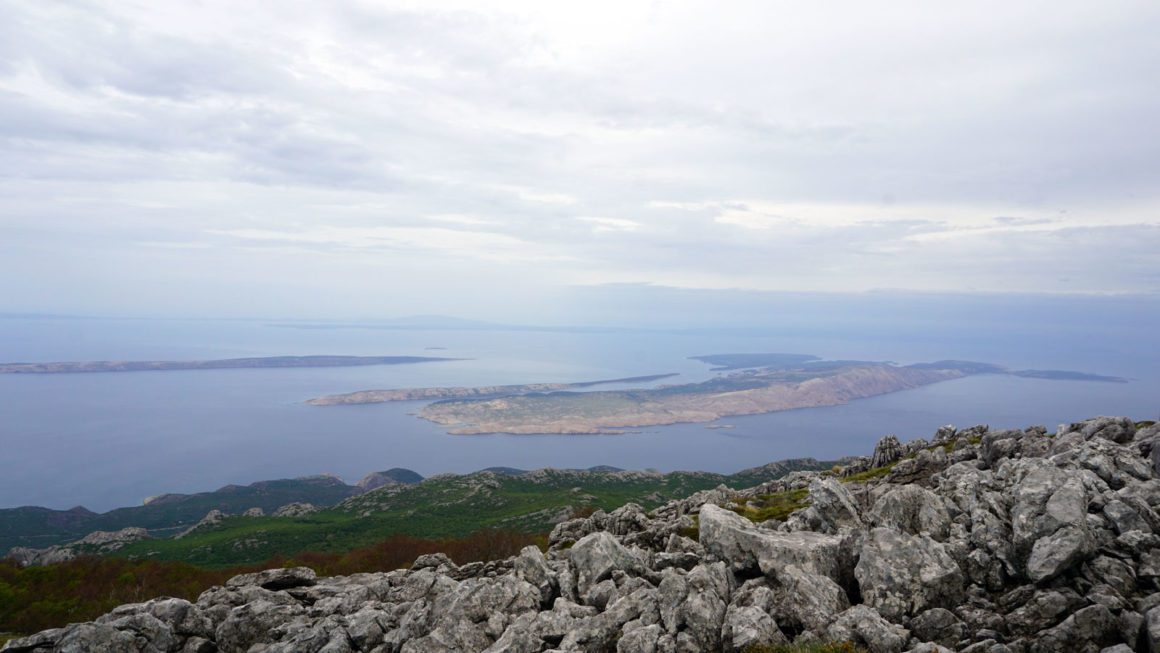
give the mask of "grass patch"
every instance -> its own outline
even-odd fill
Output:
[[[1136,422],[1134,423],[1137,429],[1150,427],[1155,425],[1157,421],[1151,420],[1145,420]]]
[[[678,529],[677,534],[694,540],[699,541],[699,515],[691,515],[694,522],[693,527]]]
[[[735,502],[728,508],[755,523],[765,522],[771,519],[784,520],[795,511],[807,506],[806,498],[808,494],[808,489],[803,488],[756,496],[746,502]],[[756,503],[756,507],[749,505]]]
[[[864,482],[884,477],[892,470],[897,463],[896,462],[855,474],[849,476],[841,479],[843,483],[849,483]]]

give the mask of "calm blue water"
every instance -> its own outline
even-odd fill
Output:
[[[352,482],[371,471],[403,466],[422,473],[465,472],[496,465],[520,467],[613,465],[626,468],[693,469],[729,472],[783,458],[799,456],[833,457],[870,452],[876,439],[889,431],[906,438],[929,435],[941,424],[1009,426],[1049,425],[1104,413],[1154,418],[1160,406],[1160,358],[1149,335],[1105,337],[1089,332],[1038,330],[1010,333],[962,328],[940,333],[912,331],[866,338],[767,333],[577,333],[521,331],[440,331],[280,328],[261,322],[55,319],[0,319],[0,361],[197,359],[248,356],[322,354],[455,356],[473,360],[413,365],[331,369],[199,371],[76,375],[0,375],[0,508],[32,504],[64,509],[79,504],[97,510],[133,504],[158,493],[206,491],[226,484],[330,472]],[[980,360],[1018,368],[1069,369],[1132,377],[1130,385],[1048,381],[996,376],[973,377],[835,407],[726,419],[733,429],[709,430],[703,425],[677,425],[617,436],[451,436],[412,415],[421,403],[316,408],[301,403],[314,396],[371,388],[571,381],[671,372],[683,375],[665,382],[700,380],[712,375],[707,366],[686,357],[698,354],[763,351],[810,353],[826,357],[912,362],[948,358]]]

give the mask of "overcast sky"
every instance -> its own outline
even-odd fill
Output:
[[[528,320],[558,308],[577,287],[635,283],[693,289],[852,292],[882,289],[934,292],[1155,293],[1160,289],[1160,8],[1155,0],[975,2],[510,2],[61,2],[0,0],[0,310],[223,316],[390,316],[425,313]]]

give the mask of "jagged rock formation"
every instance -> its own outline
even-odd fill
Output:
[[[557,525],[547,555],[533,546],[504,561],[458,565],[442,554],[421,556],[409,570],[318,579],[310,569],[279,569],[239,576],[202,594],[195,604],[169,598],[122,606],[97,620],[12,641],[5,651],[353,652],[536,651],[696,652],[735,651],[762,644],[850,641],[875,653],[958,650],[969,653],[1160,652],[1160,487],[1155,458],[1160,430],[1111,417],[1062,426],[1053,436],[1040,426],[1025,430],[941,429],[932,442],[884,443],[899,453],[888,465],[871,468],[868,459],[851,460],[852,472],[799,472],[740,492],[717,487],[647,512],[634,504]]]

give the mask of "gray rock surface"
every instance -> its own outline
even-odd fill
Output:
[[[994,432],[985,426],[939,429],[930,442],[883,438],[872,456],[849,461],[858,472],[892,464],[869,481],[853,482],[850,471],[794,473],[748,490],[717,488],[647,511],[634,504],[557,524],[546,552],[530,546],[506,561],[457,563],[441,553],[422,556],[408,569],[320,579],[308,568],[275,569],[237,576],[190,602],[164,598],[119,607],[90,623],[74,624],[11,641],[4,651],[86,651],[406,653],[460,651],[665,653],[744,650],[751,646],[847,640],[874,653],[963,651],[969,653],[1160,652],[1160,485],[1153,457],[1160,448],[1160,430],[1123,419],[1103,417],[1063,426],[1052,436],[1042,427]],[[798,498],[808,489],[805,506],[781,521],[755,524],[731,509],[781,493]],[[120,539],[98,534],[86,546],[103,547]],[[300,505],[283,514],[303,514]]]

